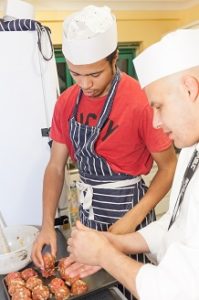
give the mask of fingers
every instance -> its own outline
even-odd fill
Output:
[[[75,260],[74,259],[70,254],[67,258],[67,260],[65,260],[66,267],[70,266],[71,264],[75,263]]]
[[[71,258],[72,248],[72,243],[73,239],[70,237],[67,241],[68,246],[67,244],[67,250],[70,255]]]
[[[87,276],[91,275],[95,273],[101,269],[101,267],[97,266],[93,266],[82,264],[83,263],[74,262],[73,258],[69,257],[73,262],[70,266],[68,266],[66,271],[67,275],[68,275],[73,278],[73,277],[80,276],[78,277],[83,278]]]
[[[52,230],[52,231],[41,230],[41,231],[34,243],[32,249],[32,255],[31,253],[32,259],[33,261],[36,266],[41,269],[44,269],[44,264],[42,254],[42,250],[45,245],[50,245],[51,249],[51,254],[55,257],[56,257],[57,247],[56,240],[56,236],[55,231]]]
[[[42,249],[44,245],[42,244],[38,244],[36,240],[33,246],[32,251],[32,252],[31,256],[34,263],[37,267],[42,269],[44,268],[44,264],[42,256]]]
[[[56,259],[57,247],[56,243],[52,242],[50,244],[51,249],[51,253]]]
[[[99,266],[93,266],[85,265],[85,266],[81,268],[79,275],[80,275],[80,278],[82,278],[92,275],[101,269],[101,267]]]
[[[83,270],[84,266],[83,264],[77,262],[73,262],[67,269],[66,273],[67,271],[67,273],[70,277],[74,277],[78,275],[80,275],[81,271]]]
[[[76,228],[79,230],[89,231],[90,229],[82,224],[79,220],[76,222]]]
[[[113,228],[112,224],[108,229],[108,232],[112,232]]]

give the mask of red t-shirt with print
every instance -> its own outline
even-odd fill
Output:
[[[113,171],[117,173],[123,173],[133,175],[147,174],[151,169],[153,161],[151,153],[159,152],[168,149],[172,143],[170,139],[165,135],[161,129],[154,129],[152,125],[153,112],[144,93],[141,89],[139,84],[136,80],[122,72],[120,81],[118,85],[111,112],[95,144],[95,149],[96,153],[107,161]],[[66,144],[72,159],[74,159],[74,149],[69,134],[69,121],[72,115],[79,89],[78,85],[74,85],[61,94],[56,104],[53,117],[50,137],[57,142]],[[92,98],[82,94],[77,116],[77,121],[92,126],[96,126],[107,97]]]

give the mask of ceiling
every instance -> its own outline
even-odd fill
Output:
[[[92,4],[97,5],[106,5],[110,6],[114,10],[147,10],[180,10],[190,8],[198,4],[199,4],[199,0],[152,0],[154,1],[148,0],[129,0],[125,1],[121,0],[111,0],[107,1],[101,0],[91,0],[93,1],[82,0],[78,1],[74,0],[26,0],[26,2],[33,4],[36,10],[76,10],[88,5]],[[3,2],[6,0],[0,0],[0,8],[2,8]]]

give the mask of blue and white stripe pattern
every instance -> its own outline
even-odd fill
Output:
[[[96,175],[96,176],[100,175],[104,176],[106,174],[112,176],[113,173],[110,167],[103,158],[99,157],[96,153],[94,149],[94,145],[100,133],[101,129],[105,123],[109,114],[111,110],[117,85],[119,81],[120,77],[119,71],[117,73],[113,80],[112,84],[112,88],[111,88],[106,101],[103,108],[101,116],[96,127],[91,127],[87,125],[76,122],[76,118],[78,106],[81,98],[82,93],[81,89],[78,96],[73,116],[70,123],[70,135],[75,147],[75,155],[78,163],[78,167],[81,173],[81,174]]]
[[[95,143],[103,126],[109,117],[120,76],[119,72],[117,72],[114,78],[100,117],[96,127],[91,127],[87,125],[78,123],[76,120],[78,106],[81,99],[82,91],[78,95],[72,118],[70,121],[70,135],[74,148],[80,174],[81,181],[86,184],[91,185],[93,190],[92,206],[94,214],[94,220],[89,220],[89,210],[83,209],[82,203],[80,206],[80,219],[83,224],[99,231],[107,231],[110,226],[118,220],[126,213],[136,205],[146,192],[147,188],[143,180],[139,180],[136,184],[112,189],[110,188],[95,188],[96,185],[115,182],[135,178],[135,176],[113,172],[107,162],[95,152]],[[154,210],[146,216],[139,228],[143,227],[155,220]],[[120,285],[120,288],[129,299],[133,299],[132,295]],[[146,262],[146,257],[141,254],[134,257],[134,258],[143,262]]]
[[[34,20],[28,19],[18,19],[9,21],[0,20],[0,32],[24,31],[36,31],[38,36],[38,39],[37,44],[40,52],[44,60],[49,61],[52,59],[54,52],[52,43],[50,35],[51,31],[48,27],[44,26],[39,22]],[[47,39],[49,43],[49,49],[48,54],[44,54],[48,48],[46,43]]]
[[[40,26],[42,26],[39,22],[34,20],[28,19],[18,19],[9,21],[0,20],[0,31],[35,31],[36,29],[36,24]]]

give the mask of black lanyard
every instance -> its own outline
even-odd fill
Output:
[[[173,210],[173,212],[168,229],[168,231],[175,221],[177,214],[181,206],[184,196],[186,189],[197,168],[197,167],[199,164],[199,152],[196,148],[193,154],[185,171],[182,182],[179,194]]]

